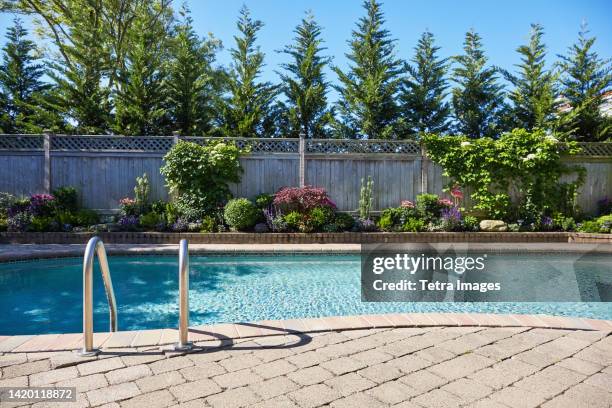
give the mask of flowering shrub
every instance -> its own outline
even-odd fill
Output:
[[[412,201],[408,200],[402,200],[400,204],[401,207],[406,208],[415,208],[415,204]]]
[[[31,196],[29,209],[30,213],[34,216],[49,216],[53,213],[54,209],[54,204],[55,196],[48,194],[36,194]]]
[[[139,223],[139,217],[135,215],[125,215],[120,218],[118,222],[118,226],[123,230],[126,231],[132,231],[136,229],[138,227]]]
[[[291,211],[306,212],[316,207],[329,207],[335,210],[336,206],[335,203],[330,199],[325,189],[308,186],[303,187],[285,187],[280,189],[275,195],[273,203],[275,206],[283,211]]]
[[[262,212],[249,200],[245,198],[231,199],[225,207],[224,214],[224,219],[227,224],[232,230],[241,231],[251,229],[257,222]]]
[[[137,204],[136,200],[133,199],[128,197],[127,197],[120,199],[119,204],[120,209],[120,213],[124,216],[135,216],[139,214],[139,207]]]
[[[461,213],[458,207],[454,206],[448,206],[448,207],[441,209],[441,218],[442,228],[446,231],[458,231],[462,230],[462,218]]]

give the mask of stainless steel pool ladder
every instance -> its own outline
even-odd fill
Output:
[[[96,356],[100,351],[93,348],[93,263],[95,254],[98,255],[100,267],[109,306],[110,322],[110,332],[117,332],[117,307],[106,253],[103,242],[99,237],[95,236],[89,240],[85,251],[83,265],[83,336],[84,342],[83,347],[78,354],[82,356]],[[181,239],[179,246],[179,341],[174,345],[174,349],[181,351],[193,349],[193,344],[188,339],[189,311],[189,260],[188,243],[187,239]]]
[[[83,349],[78,353],[82,356],[92,356],[97,355],[100,351],[93,348],[93,263],[95,254],[97,253],[106,294],[109,306],[110,322],[110,331],[113,332],[117,331],[117,310],[115,297],[106,253],[103,242],[99,237],[95,236],[90,239],[85,250],[83,265],[83,341],[84,339]]]

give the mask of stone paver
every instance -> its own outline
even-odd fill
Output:
[[[158,348],[126,349],[109,349],[94,359],[78,359],[66,352],[6,353],[0,356],[0,386],[29,386],[48,385],[77,387],[78,401],[65,407],[152,408],[172,406],[179,408],[251,407],[280,408],[301,408],[327,406],[333,408],[356,407],[372,408],[385,407],[410,408],[464,406],[486,408],[515,407],[612,407],[612,338],[609,332],[602,332],[520,327],[429,327],[425,328],[388,328],[330,331],[302,335],[307,341],[293,334],[278,336],[196,342],[202,349],[186,354],[166,353]],[[31,408],[46,408],[52,404],[36,403]]]

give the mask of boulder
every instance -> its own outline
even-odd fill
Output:
[[[481,231],[488,232],[503,232],[508,231],[508,227],[506,223],[504,221],[498,220],[481,220],[479,226]]]

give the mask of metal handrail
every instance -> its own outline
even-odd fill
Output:
[[[90,356],[98,354],[100,351],[93,348],[93,263],[95,254],[98,254],[99,263],[109,306],[110,322],[110,331],[113,332],[117,331],[117,310],[115,297],[106,253],[102,240],[96,236],[89,240],[85,250],[83,265],[83,337],[84,341],[83,348],[79,353],[82,356]]]
[[[185,239],[181,239],[179,246],[179,341],[174,347],[175,350],[190,350],[194,345],[188,341],[189,309],[189,260],[188,241]]]

